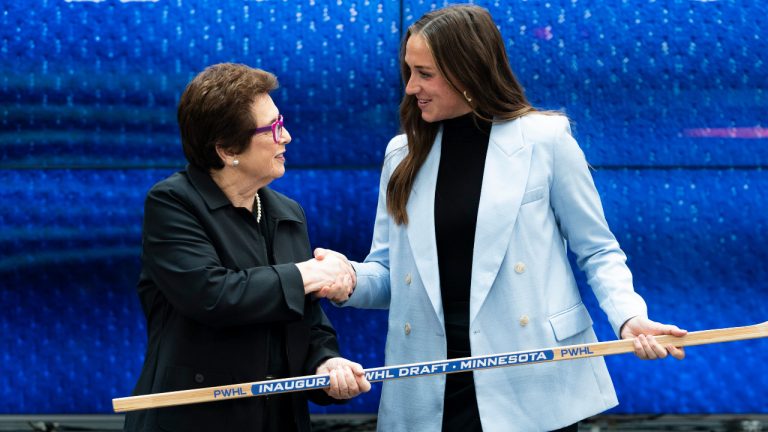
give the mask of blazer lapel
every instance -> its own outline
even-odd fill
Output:
[[[475,237],[471,283],[470,312],[470,327],[481,308],[497,275],[509,244],[527,182],[532,152],[531,147],[526,145],[523,138],[519,119],[492,126],[484,171]]]
[[[414,260],[420,276],[436,314],[441,323],[444,324],[443,318],[438,266],[434,220],[434,205],[436,182],[439,166],[441,151],[442,129],[441,127],[430,152],[424,164],[420,169],[414,182],[407,206],[408,222],[406,231],[413,255]]]

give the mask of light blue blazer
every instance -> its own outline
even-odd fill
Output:
[[[582,151],[571,135],[567,118],[555,115],[532,114],[492,126],[480,198],[472,266],[470,305],[470,338],[472,356],[595,342],[592,320],[581,298],[565,252],[568,246],[574,253],[615,333],[628,318],[647,315],[645,301],[633,291],[632,276],[625,263],[626,258],[606,223],[601,204]],[[405,135],[396,136],[388,145],[380,183],[379,197],[371,251],[363,263],[353,263],[357,273],[357,289],[343,306],[389,309],[386,365],[446,359],[446,344],[434,224],[434,196],[441,151],[442,129],[417,176],[407,206],[409,224],[397,226],[386,211],[386,190],[390,175],[407,153]],[[484,431],[544,431],[563,427],[612,407],[618,402],[603,358],[596,358],[510,367],[473,372],[479,411]],[[380,431],[441,431],[445,375],[388,381],[383,386],[378,421]]]

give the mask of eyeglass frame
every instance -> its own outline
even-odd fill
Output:
[[[264,132],[271,131],[273,139],[275,143],[279,143],[283,133],[284,125],[283,115],[281,113],[278,117],[271,125],[258,128],[251,129],[250,131],[251,135]],[[280,135],[277,134],[279,124]]]

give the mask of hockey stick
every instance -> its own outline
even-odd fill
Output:
[[[368,381],[373,382],[404,378],[470,371],[501,367],[602,356],[634,352],[633,339],[622,340],[556,347],[538,350],[505,353],[382,367],[366,369],[365,374]],[[152,394],[112,399],[114,412],[120,412],[240,398],[325,388],[331,384],[328,374],[297,377]],[[768,337],[768,321],[756,325],[690,332],[681,338],[667,335],[654,337],[660,344],[681,347]]]

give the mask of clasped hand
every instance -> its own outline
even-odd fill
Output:
[[[305,294],[313,293],[318,297],[323,297],[335,302],[342,302],[347,300],[352,293],[356,284],[356,275],[354,269],[344,255],[334,251],[326,249],[317,248],[314,252],[315,258],[296,264],[303,278]]]
[[[670,335],[678,337],[686,335],[687,331],[681,329],[674,325],[663,324],[638,316],[628,320],[621,328],[620,335],[622,339],[634,339],[634,351],[637,356],[642,359],[651,359],[666,358],[668,354],[679,360],[685,358],[685,352],[683,348],[676,347],[672,344],[662,345],[656,341],[654,335]]]
[[[366,379],[364,371],[361,365],[340,357],[335,357],[327,360],[320,365],[317,370],[316,374],[328,374],[330,378],[330,387],[323,390],[329,395],[336,399],[348,399],[370,390],[371,386],[370,382]]]

